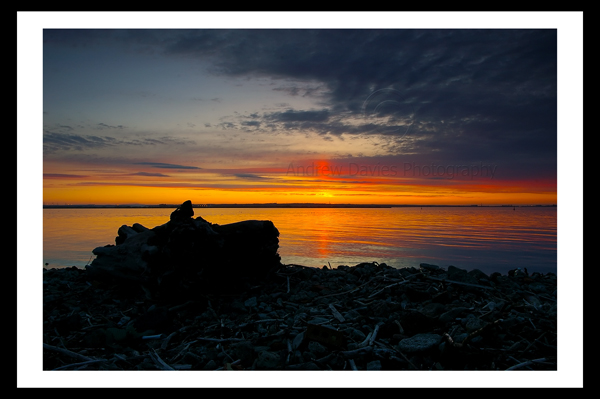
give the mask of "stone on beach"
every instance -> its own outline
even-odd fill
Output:
[[[192,202],[188,200],[171,213],[170,220],[164,224],[150,229],[137,223],[132,226],[120,226],[115,240],[116,244],[95,248],[92,252],[97,256],[86,268],[91,278],[102,280],[112,279],[122,283],[139,282],[150,295],[172,295],[177,297],[188,295],[194,295],[203,290],[208,291],[224,287],[222,283],[233,288],[244,279],[260,278],[280,266],[279,245],[279,232],[271,221],[251,220],[222,225],[209,223],[201,217],[191,218],[194,214]]]
[[[408,338],[401,340],[398,344],[398,349],[406,353],[424,352],[433,348],[440,344],[442,340],[442,336],[438,334],[424,333],[420,333]]]

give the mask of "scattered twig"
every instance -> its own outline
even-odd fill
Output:
[[[404,360],[414,369],[417,370],[417,367],[403,354],[400,350],[395,347],[389,345],[385,345],[385,344],[379,341],[374,342],[380,346],[387,349],[392,351],[401,355]]]
[[[162,334],[157,334],[153,335],[141,336],[142,340],[159,340],[163,338],[165,336]]]
[[[242,328],[252,324],[257,324],[273,322],[281,322],[285,320],[283,319],[261,319],[257,320],[253,320],[245,323],[240,324],[239,327]]]
[[[382,278],[382,276],[375,276],[368,281],[348,291],[338,293],[334,293],[318,297],[316,299],[324,298],[334,296],[346,294],[353,292],[358,290],[364,286],[370,283],[374,280],[380,278]]]
[[[161,345],[161,349],[163,349],[163,350],[167,348],[169,341],[170,343],[171,338],[177,334],[177,332],[174,332],[165,338]]]
[[[88,361],[64,365],[56,368],[53,370],[61,370],[66,369],[72,367],[77,367],[84,366],[90,364],[104,362],[108,361],[105,359],[94,359]]]
[[[395,319],[397,320],[394,320],[394,323],[398,325],[399,329],[399,333],[402,334],[404,333],[404,330],[399,320]]]
[[[476,284],[467,283],[458,281],[450,280],[424,275],[425,278],[443,282],[448,283],[462,285],[467,286],[484,289],[494,289],[494,287],[484,286]]]
[[[173,362],[181,356],[193,343],[198,342],[196,341],[191,341],[184,345],[184,346],[176,355],[172,357],[170,361]]]
[[[375,341],[377,335],[381,324],[377,324],[375,327],[373,332],[370,338],[369,337],[368,345],[371,346],[372,346],[374,341]]]
[[[178,364],[171,366],[176,370],[188,370],[192,368],[193,367],[189,364]]]
[[[222,345],[218,345],[221,347],[221,352],[226,356],[233,362],[235,360],[227,353]]]
[[[217,338],[201,337],[197,337],[197,340],[200,340],[214,342],[218,343],[231,342],[235,342],[244,341],[244,339],[236,338]]]
[[[163,370],[167,370],[171,371],[176,369],[170,366],[161,359],[154,349],[152,349],[152,350],[149,354],[152,360]]]
[[[363,355],[372,352],[373,348],[370,346],[367,346],[359,348],[353,350],[341,351],[340,354],[346,358],[350,358],[359,355]]]
[[[370,340],[373,333],[371,332],[369,332],[369,333],[364,340],[364,341],[359,344],[358,343],[358,347],[363,347],[367,346]]]
[[[226,365],[224,366],[218,367],[220,368],[215,369],[215,371],[220,370],[231,370],[233,369],[227,366],[231,366],[238,365],[240,362],[241,364],[241,359],[237,359],[239,360],[232,361],[231,363],[226,363]]]
[[[497,325],[503,321],[503,319],[498,319],[495,321],[487,324],[481,328],[472,332],[461,342],[455,342],[449,334],[447,333],[444,334],[443,337],[448,344],[456,348],[460,348],[468,344],[468,342],[485,331]]]
[[[330,353],[323,357],[319,359],[314,359],[314,363],[315,362],[318,364],[325,364],[331,360],[336,355],[334,352],[330,352]]]
[[[370,294],[368,298],[374,297],[382,292],[386,289],[397,285],[404,284],[410,281],[410,279],[406,279],[386,286],[379,290],[371,294]]]
[[[522,352],[522,354],[526,353],[530,348],[538,342],[539,342],[542,337],[547,333],[545,332],[543,332],[543,333],[526,347]]]
[[[189,300],[191,301],[188,301],[179,305],[174,306],[170,308],[169,309],[170,312],[176,311],[181,309],[185,307],[194,303],[196,301]]]
[[[515,349],[521,344],[525,341],[526,342],[528,341],[522,337],[520,340],[514,343],[509,347],[506,349],[509,351],[511,351]]]
[[[82,328],[81,331],[87,331],[102,328],[104,328],[108,326],[108,324],[106,324],[92,325],[89,319],[88,318],[87,322],[91,324],[90,325]]]
[[[329,308],[331,309],[334,316],[337,319],[341,322],[343,323],[345,320],[345,319],[334,306],[333,304],[329,304]]]
[[[87,362],[91,361],[96,360],[91,358],[66,349],[54,346],[44,343],[43,344],[43,348],[49,350],[53,351],[70,356],[71,357]]]
[[[506,369],[507,371],[510,370],[514,370],[525,367],[531,365],[535,363],[544,363],[548,361],[550,359],[542,358],[538,358],[540,359],[535,359],[523,362],[516,365],[510,367]]]
[[[357,371],[358,370],[355,363],[353,359],[348,359],[348,362],[350,365],[351,370]]]
[[[287,345],[287,351],[288,349],[286,360],[286,364],[289,364],[290,358],[293,352],[291,342],[288,338],[286,341]]]

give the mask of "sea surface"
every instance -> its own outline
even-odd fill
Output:
[[[557,207],[484,207],[397,207],[393,208],[194,208],[195,216],[201,216],[211,223],[224,224],[245,220],[272,220],[280,233],[279,253],[284,264],[297,264],[315,267],[347,265],[352,266],[362,262],[379,262],[398,268],[407,267],[418,267],[420,263],[435,264],[445,268],[451,265],[469,270],[478,269],[486,273],[499,272],[505,274],[509,269],[527,268],[529,272],[557,273]],[[94,248],[114,243],[119,226],[139,223],[149,228],[167,223],[173,208],[135,208],[49,209],[43,210],[43,262],[46,268],[75,266],[83,268],[95,258],[92,252]]]

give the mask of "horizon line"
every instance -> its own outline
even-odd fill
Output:
[[[192,204],[192,208],[229,207],[325,207],[376,207],[380,208],[403,207],[556,207],[558,204],[460,204],[365,204],[343,203],[341,204],[313,203],[221,203],[219,204]],[[84,207],[107,208],[121,207],[136,208],[178,208],[181,204],[162,203],[160,204],[141,204],[137,203],[127,204],[43,204],[43,208],[80,208]]]

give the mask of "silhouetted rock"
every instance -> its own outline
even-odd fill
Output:
[[[192,204],[190,200],[187,200],[174,211],[172,212],[170,216],[170,220],[183,220],[191,218],[194,214],[193,208]]]
[[[187,200],[172,213],[167,223],[150,229],[137,223],[130,227],[125,225],[119,227],[116,244],[95,248],[92,252],[97,256],[87,268],[91,279],[102,280],[113,280],[117,283],[140,283],[151,298],[176,299],[183,297],[196,297],[204,293],[220,290],[235,290],[248,281],[261,279],[281,265],[278,252],[279,244],[279,232],[271,221],[252,220],[223,225],[211,224],[201,217],[193,218],[194,213],[191,201]]]

